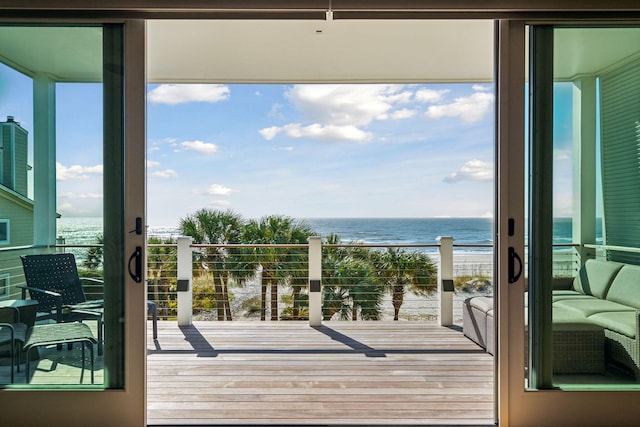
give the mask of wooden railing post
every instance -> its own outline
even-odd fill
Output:
[[[439,318],[441,326],[449,326],[453,325],[453,297],[454,293],[453,280],[453,237],[445,236],[436,238],[440,245],[439,250],[438,281],[437,285],[439,297],[438,301],[439,309]]]
[[[322,239],[318,236],[314,236],[308,238],[309,246],[309,254],[308,258],[309,266],[309,326],[320,326],[322,322]]]
[[[178,326],[188,326],[192,324],[192,282],[193,272],[192,251],[191,247],[192,241],[191,237],[181,236],[177,238],[177,271],[178,287],[177,298]]]

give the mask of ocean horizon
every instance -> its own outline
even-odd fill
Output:
[[[306,223],[320,236],[325,238],[332,234],[337,235],[344,244],[356,242],[372,245],[380,244],[407,245],[429,245],[437,243],[437,238],[441,236],[450,236],[454,238],[454,244],[475,245],[485,246],[493,244],[493,218],[300,218]],[[102,233],[102,218],[58,218],[56,235],[64,240],[67,245],[78,245],[93,244],[97,242],[97,236]],[[572,240],[572,218],[554,218],[553,244],[570,244]],[[165,239],[180,236],[178,225],[174,227],[160,227],[148,226],[147,236]],[[597,239],[601,241],[601,226],[598,220]],[[489,251],[492,249],[479,247],[478,250]]]

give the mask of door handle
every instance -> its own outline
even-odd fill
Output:
[[[508,259],[509,257],[508,266],[508,283],[512,284],[516,282],[520,277],[522,273],[523,267],[522,261],[521,259],[513,247],[508,247]],[[517,260],[518,266],[518,270],[516,274],[516,267],[515,263]]]
[[[137,283],[142,282],[142,250],[141,246],[137,246],[135,250],[129,259],[128,266],[128,271],[133,280]],[[132,262],[135,261],[135,271],[132,271]]]

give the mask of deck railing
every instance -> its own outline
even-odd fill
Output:
[[[147,259],[148,299],[157,303],[159,316],[164,319],[174,319],[187,324],[193,319],[212,320],[310,320],[315,324],[333,319],[356,320],[392,319],[409,320],[439,319],[442,324],[457,322],[460,317],[460,304],[453,303],[475,293],[492,294],[493,260],[492,245],[476,245],[454,244],[450,237],[433,244],[407,245],[323,244],[319,238],[305,245],[214,245],[192,244],[190,238],[179,238],[176,244],[147,244]],[[70,251],[76,253],[81,265],[92,245],[60,245],[46,248],[25,247],[0,250],[0,279],[9,282],[4,298],[19,298],[15,286],[24,283],[19,259],[20,255],[45,251]],[[574,245],[558,245],[554,254],[554,276],[574,276],[579,264]],[[430,268],[391,265],[394,254],[422,254],[434,265]],[[100,289],[89,289],[89,298],[101,298]],[[6,266],[1,264],[7,257],[19,261]],[[82,275],[93,272],[80,265]],[[452,280],[456,284],[452,291],[450,287]],[[319,283],[321,292],[315,289]],[[316,256],[313,248],[317,244]]]

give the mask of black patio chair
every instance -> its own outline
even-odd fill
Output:
[[[18,373],[20,369],[20,351],[26,340],[27,330],[27,325],[20,322],[20,315],[18,310],[14,307],[0,307],[0,347],[4,346],[8,346],[10,361],[10,383],[13,384],[14,380],[14,363]]]
[[[21,257],[26,282],[26,286],[22,286],[22,298],[26,299],[27,290],[31,299],[37,300],[39,304],[38,308],[37,321],[52,319],[58,323],[92,320],[97,321],[98,345],[98,356],[103,354],[103,300],[87,300],[78,273],[74,255],[66,252],[61,254],[50,254],[26,255]],[[102,281],[95,279],[81,279],[101,283]]]

